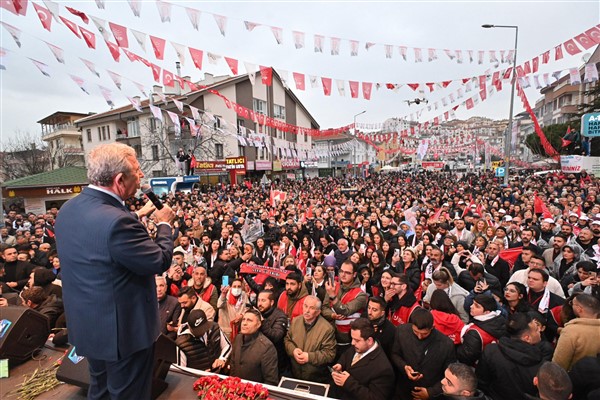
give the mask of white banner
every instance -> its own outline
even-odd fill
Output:
[[[583,161],[584,157],[579,155],[561,155],[561,168],[562,172],[569,173],[580,173],[583,167]]]

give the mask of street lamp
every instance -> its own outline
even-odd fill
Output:
[[[514,99],[516,76],[517,45],[518,43],[518,26],[510,25],[501,25],[483,24],[482,28],[506,28],[515,29],[515,39],[513,63],[511,89],[510,108],[509,121],[505,138],[505,165],[504,184],[508,185],[509,181],[510,161],[512,130]]]
[[[356,146],[358,142],[354,138],[353,155],[353,163],[354,177],[356,177]],[[356,127],[356,117],[366,113],[366,110],[365,110],[353,116],[353,123],[354,135],[356,139],[357,130]]]

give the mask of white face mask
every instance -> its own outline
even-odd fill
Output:
[[[241,295],[242,291],[242,289],[240,288],[233,288],[232,287],[231,292],[234,297],[239,297]]]

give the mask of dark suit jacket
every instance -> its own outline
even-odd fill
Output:
[[[103,192],[87,187],[80,194],[63,205],[55,224],[58,252],[61,258],[64,306],[69,326],[69,339],[76,347],[79,355],[99,360],[116,361],[151,346],[159,334],[159,318],[154,275],[162,273],[169,268],[172,259],[173,243],[170,226],[163,224],[158,224],[156,241],[151,240],[144,226],[115,198]]]
[[[173,322],[174,326],[177,326],[182,309],[176,297],[168,295],[166,295],[164,299],[158,303],[159,304],[160,332],[174,339],[177,337],[176,332],[169,332],[166,325],[170,322]]]
[[[388,399],[392,397],[392,393],[394,386],[394,371],[380,344],[378,347],[366,356],[362,358],[352,366],[352,359],[356,353],[353,347],[343,353],[338,362],[342,366],[342,370],[347,372],[351,375],[346,381],[343,387],[338,387],[333,384],[341,399],[374,400]]]

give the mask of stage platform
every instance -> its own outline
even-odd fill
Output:
[[[9,377],[0,379],[0,399],[16,399],[16,397],[7,397],[7,394],[23,381],[24,375],[33,373],[37,369],[43,369],[51,366],[64,355],[66,348],[55,348],[49,345],[40,352],[36,358],[11,368]],[[159,396],[157,400],[194,400],[198,398],[192,388],[194,382],[200,375],[212,375],[202,371],[183,369],[173,366],[165,379],[168,384],[167,389]],[[73,385],[63,383],[54,389],[39,396],[35,400],[59,399],[64,400],[85,400],[87,394],[85,390]],[[328,399],[325,397],[297,392],[267,385],[263,385],[269,389],[270,398],[275,400]]]

